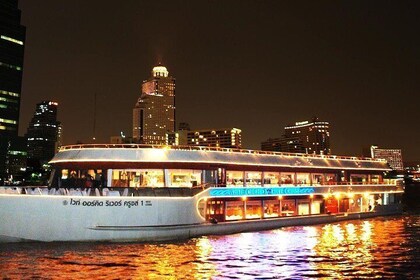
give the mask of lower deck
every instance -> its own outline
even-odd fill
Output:
[[[245,220],[267,219],[283,217],[329,214],[366,212],[373,212],[378,205],[388,205],[400,203],[401,198],[401,194],[390,194],[386,193],[378,194],[374,194],[364,193],[366,194],[338,195],[318,195],[296,196],[264,197],[220,198],[212,198],[206,200],[206,210],[205,214],[206,220],[219,222]]]

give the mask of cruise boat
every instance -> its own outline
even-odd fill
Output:
[[[155,241],[181,239],[204,235],[223,234],[279,228],[283,226],[329,223],[347,219],[356,219],[401,213],[400,200],[403,190],[401,182],[386,177],[390,169],[386,161],[366,158],[268,152],[262,151],[199,147],[167,146],[93,144],[63,146],[51,161],[53,169],[48,187],[0,187],[0,242],[43,241]]]

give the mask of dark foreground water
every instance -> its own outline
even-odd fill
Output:
[[[246,233],[224,236],[213,236],[197,238],[178,243],[148,244],[119,243],[115,244],[93,243],[60,243],[50,244],[40,243],[0,245],[0,278],[7,279],[29,278],[34,279],[220,279],[294,279],[311,278],[330,279],[381,278],[420,279],[420,214],[406,214],[408,215],[343,222],[335,224],[286,228],[264,232]]]

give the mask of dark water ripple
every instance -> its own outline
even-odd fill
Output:
[[[56,243],[0,244],[0,279],[193,279],[385,279],[420,279],[420,214],[411,214],[402,216],[379,218],[363,221],[350,221],[334,224],[314,226],[285,228],[271,231],[197,238],[182,242],[157,244]]]

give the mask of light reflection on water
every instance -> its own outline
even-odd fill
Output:
[[[329,279],[346,278],[416,278],[420,273],[420,218],[419,214],[386,218],[380,218],[364,221],[351,221],[325,225],[286,228],[264,232],[244,233],[232,235],[203,237],[177,243],[150,244],[122,243],[113,244],[99,243],[58,243],[50,244],[40,243],[0,245],[0,278],[51,278],[142,279],[288,279],[315,278]]]

